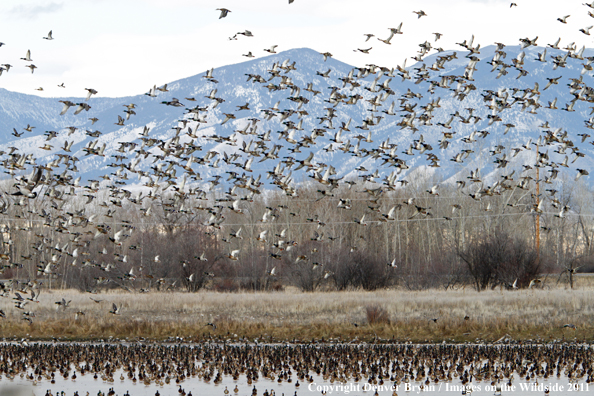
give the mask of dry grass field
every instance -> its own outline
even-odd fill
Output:
[[[594,339],[594,289],[591,277],[580,277],[574,291],[550,281],[540,289],[507,291],[493,290],[479,293],[470,289],[413,291],[398,290],[302,293],[297,291],[221,293],[206,291],[195,293],[174,292],[137,294],[114,292],[93,295],[71,290],[43,290],[38,303],[30,302],[24,310],[36,313],[31,323],[22,319],[24,311],[15,308],[12,298],[0,299],[0,307],[7,315],[0,322],[0,337],[7,338],[60,339],[104,339],[109,337],[134,339],[142,337],[159,340],[177,336],[196,341],[214,338],[233,340],[290,341],[332,340],[351,341],[389,340],[423,342],[497,340],[506,336],[513,340]],[[120,315],[111,315],[112,302],[122,306]],[[54,303],[63,299],[72,301],[65,310]],[[97,304],[90,297],[102,301]]]

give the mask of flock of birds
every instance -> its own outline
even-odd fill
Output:
[[[423,136],[422,129],[431,126],[442,127],[439,149],[445,150],[455,138],[455,128],[476,125],[475,130],[461,139],[468,147],[447,160],[462,164],[475,152],[474,146],[498,127],[504,135],[517,126],[511,123],[502,124],[503,112],[514,107],[535,115],[541,108],[571,112],[579,102],[594,102],[594,88],[588,86],[583,77],[593,70],[593,57],[584,57],[584,48],[579,49],[572,43],[561,49],[559,40],[548,46],[557,52],[547,57],[547,49],[538,55],[537,61],[552,65],[553,70],[564,68],[572,61],[582,64],[581,77],[568,80],[568,92],[572,99],[559,109],[556,98],[545,106],[540,100],[541,92],[561,83],[561,77],[546,77],[529,88],[510,87],[480,92],[485,106],[491,113],[483,120],[474,107],[465,108],[466,114],[457,111],[442,122],[433,123],[446,92],[461,103],[476,91],[474,76],[480,61],[480,46],[473,37],[458,44],[467,51],[465,69],[462,75],[438,75],[451,61],[463,59],[461,54],[444,51],[428,41],[419,44],[420,49],[414,58],[420,65],[412,69],[403,65],[393,68],[372,65],[356,68],[335,80],[330,77],[331,70],[317,72],[329,85],[317,90],[313,83],[298,87],[290,75],[299,65],[289,60],[274,63],[265,75],[247,74],[247,81],[269,92],[288,91],[287,99],[261,111],[261,118],[251,117],[245,126],[227,135],[216,133],[205,137],[200,130],[212,125],[212,115],[218,107],[225,108],[221,125],[232,122],[250,109],[250,102],[231,110],[224,107],[227,99],[217,96],[217,70],[208,70],[202,78],[213,86],[205,105],[187,106],[178,98],[163,99],[160,104],[180,109],[180,120],[173,128],[176,134],[169,140],[151,136],[150,126],[144,126],[137,141],[122,141],[110,166],[117,171],[102,177],[110,183],[106,189],[98,180],[83,181],[76,168],[79,160],[68,137],[82,129],[72,126],[63,133],[48,130],[42,149],[54,155],[50,163],[38,164],[34,155],[12,147],[3,154],[2,165],[12,177],[9,189],[0,200],[0,212],[16,222],[3,224],[0,233],[7,235],[16,228],[31,233],[33,226],[16,226],[18,219],[33,219],[43,227],[32,235],[34,254],[20,256],[24,260],[36,263],[40,277],[54,278],[60,275],[60,265],[96,268],[112,274],[120,262],[127,266],[128,256],[120,249],[102,263],[88,258],[90,241],[104,239],[117,247],[140,248],[126,244],[136,227],[115,212],[125,204],[131,205],[149,218],[153,213],[152,201],[162,199],[164,213],[189,213],[200,210],[208,213],[202,225],[223,241],[243,240],[242,227],[223,235],[226,217],[232,213],[241,215],[250,211],[249,204],[266,189],[260,175],[254,177],[254,163],[276,162],[264,175],[289,198],[298,198],[299,185],[295,182],[296,172],[304,170],[318,187],[316,200],[335,196],[338,209],[348,211],[354,203],[349,199],[339,197],[340,188],[357,189],[368,198],[369,208],[361,217],[353,218],[351,223],[363,227],[373,223],[394,222],[398,211],[407,206],[413,211],[406,219],[432,217],[431,208],[422,206],[414,197],[381,211],[381,200],[409,182],[401,175],[411,168],[406,158],[426,157],[429,167],[438,167],[443,160]],[[571,209],[557,198],[557,189],[549,188],[547,198],[532,193],[536,182],[553,184],[562,168],[567,168],[585,156],[574,141],[594,143],[586,133],[572,136],[560,126],[541,124],[542,136],[518,147],[495,146],[491,152],[496,166],[504,174],[490,183],[485,182],[478,168],[456,184],[468,199],[479,201],[516,189],[531,194],[530,212],[545,213],[545,204],[557,208],[557,217],[564,218]],[[314,149],[327,136],[329,143],[323,151],[371,159],[376,163],[377,169],[356,168],[363,174],[359,179],[341,179],[332,165],[316,161]],[[1,285],[6,294],[14,292],[15,306],[23,312],[23,319],[31,322],[34,314],[24,310],[28,301],[37,301],[41,282],[33,278],[23,282],[7,282]],[[497,79],[513,71],[520,80],[530,74],[524,67],[525,51],[506,63],[506,44],[496,43],[495,55],[488,63]],[[257,232],[254,238],[265,246],[269,257],[280,260],[297,242],[290,239],[290,226],[273,235],[267,228]],[[393,119],[401,119],[395,124],[402,131],[419,133],[408,147],[399,147],[388,139],[378,143],[373,140],[373,130]],[[77,103],[60,99],[62,116],[74,109],[74,115],[91,114],[96,89],[86,88],[86,98]],[[336,121],[343,106],[357,105],[358,101],[366,101],[367,114],[358,126],[352,120]],[[82,149],[85,156],[105,157],[106,143],[100,144],[101,131],[83,130],[90,139]],[[319,94],[327,104],[316,128],[307,131],[303,121],[310,120],[309,105]],[[533,151],[535,160],[534,166],[524,165],[522,172],[506,171],[515,156],[524,151]],[[428,89],[426,95],[410,90],[397,97],[392,80],[398,78]],[[198,172],[203,167],[217,168],[221,166],[231,169],[226,180],[220,174],[204,181]],[[120,128],[136,115],[137,105],[130,102],[113,123]],[[274,222],[285,207],[266,207],[259,222],[263,227]],[[6,269],[22,266],[12,252],[13,240],[4,240]],[[144,181],[145,190],[135,195],[125,187],[130,174],[135,174]],[[271,130],[259,131],[262,120],[277,122],[281,129],[278,140],[273,140]],[[87,208],[104,191],[109,197],[99,205],[105,213],[91,213]],[[402,24],[390,30],[387,39],[377,38],[384,45],[391,45],[394,38],[404,33]],[[153,99],[169,92],[166,84],[157,88],[156,84],[145,95]],[[231,151],[210,150],[200,156],[201,142],[214,143]],[[220,185],[228,186],[221,199],[209,201],[209,193]],[[35,125],[13,128],[13,135],[18,138],[34,131]],[[128,270],[120,272],[124,280],[134,280],[142,268]],[[78,198],[86,199],[84,207],[68,211],[68,203]],[[30,50],[23,59],[33,74],[37,68]],[[537,45],[536,37],[520,39],[522,50]],[[229,261],[241,261],[241,249],[229,248]],[[433,49],[440,54],[430,66],[422,62]],[[436,184],[426,191],[426,197],[439,197],[440,185]],[[4,79],[13,66],[7,63],[0,66],[0,74]],[[306,220],[319,228],[325,225],[324,219],[317,217]],[[247,29],[230,38],[253,37],[253,33]],[[541,169],[545,177],[537,181],[533,176],[534,167]],[[553,147],[562,160],[554,161],[547,151]],[[587,169],[577,168],[575,179],[588,175]],[[149,158],[154,162],[149,170],[143,170],[141,164]],[[379,183],[381,167],[392,170]],[[231,9],[219,8],[221,18],[229,17]],[[197,251],[194,260],[207,261],[205,254]],[[97,286],[108,282],[107,277],[96,277]],[[463,208],[460,202],[452,205],[452,214]],[[585,121],[586,128],[594,129],[593,117]],[[313,241],[322,241],[324,233],[315,232]],[[279,275],[275,266],[268,270],[267,276]],[[122,309],[113,303],[111,313],[117,315]],[[360,53],[369,54],[371,47],[355,49]],[[275,54],[278,46],[274,45],[264,51]],[[186,97],[183,102],[197,102],[200,98]],[[326,60],[334,56],[329,52],[319,54]],[[51,30],[43,40],[55,40]],[[99,119],[94,116],[87,119],[93,126]],[[421,10],[415,12],[420,19],[428,14]],[[366,90],[367,99],[353,89]],[[189,208],[190,198],[201,203]],[[433,33],[435,42],[441,39],[442,33]],[[395,258],[386,264],[391,267],[398,265]],[[69,304],[63,300],[55,304],[64,308]],[[324,271],[324,279],[332,276],[331,271]],[[59,144],[53,143],[62,136],[66,139]],[[365,34],[367,43],[375,34]],[[566,24],[569,15],[558,19]],[[192,282],[195,275],[191,273],[186,280]],[[591,27],[581,30],[588,36]],[[312,261],[313,269],[321,265]],[[106,248],[100,254],[109,256]]]
[[[33,323],[35,313],[28,308],[39,300],[42,284],[60,277],[64,265],[99,270],[106,275],[95,278],[96,286],[108,283],[110,274],[118,273],[123,283],[146,275],[138,265],[129,266],[125,249],[136,250],[142,248],[128,243],[136,225],[122,217],[120,208],[131,205],[149,219],[154,215],[153,202],[161,199],[164,215],[202,211],[208,214],[201,224],[209,234],[230,245],[246,236],[242,228],[226,231],[226,218],[251,212],[250,204],[265,191],[265,184],[252,168],[255,162],[276,162],[264,175],[290,199],[299,197],[300,186],[294,181],[299,169],[307,172],[318,188],[313,201],[336,199],[338,211],[350,211],[355,203],[339,194],[354,189],[366,196],[367,211],[349,222],[357,227],[398,221],[398,212],[408,207],[407,220],[432,217],[432,211],[413,197],[383,210],[381,200],[408,183],[402,175],[411,168],[406,158],[425,157],[430,167],[439,167],[442,160],[420,132],[431,125],[442,104],[441,93],[451,94],[460,103],[475,92],[474,74],[480,61],[480,46],[472,38],[459,44],[468,52],[464,74],[436,76],[448,63],[463,57],[455,52],[437,56],[431,67],[422,63],[434,45],[425,40],[414,59],[422,65],[412,69],[401,66],[390,68],[372,65],[355,69],[336,81],[330,78],[331,69],[317,74],[328,81],[327,92],[311,83],[301,88],[290,79],[298,65],[289,61],[274,63],[266,76],[248,73],[248,80],[270,92],[289,91],[288,99],[262,111],[262,120],[279,122],[279,139],[273,141],[270,131],[259,132],[260,118],[250,118],[248,124],[230,134],[202,135],[200,128],[211,125],[214,111],[227,100],[217,95],[217,70],[211,69],[202,77],[214,86],[205,104],[189,108],[175,97],[160,102],[181,110],[173,139],[155,138],[148,126],[144,127],[137,142],[122,141],[111,166],[118,170],[104,177],[110,186],[104,189],[99,180],[81,180],[70,136],[81,128],[69,127],[60,146],[51,142],[65,135],[50,130],[41,149],[56,155],[50,163],[38,164],[34,155],[12,147],[2,154],[2,165],[11,176],[9,190],[0,197],[0,211],[6,220],[0,227],[5,251],[0,254],[5,269],[19,269],[23,260],[37,265],[37,273],[25,281],[12,280],[0,283],[0,294],[12,299],[23,320]],[[294,345],[290,346],[203,344],[193,346],[140,345],[4,344],[0,350],[0,374],[11,379],[21,376],[35,384],[42,381],[54,383],[57,376],[73,380],[88,375],[110,382],[127,379],[147,385],[179,384],[179,395],[187,395],[181,384],[192,377],[219,385],[225,375],[237,380],[244,375],[256,396],[258,379],[294,383],[296,389],[306,389],[316,376],[335,383],[366,381],[376,385],[416,382],[428,385],[456,381],[465,386],[483,382],[497,388],[519,381],[536,384],[561,377],[590,384],[594,379],[593,349],[575,344],[547,345],[448,345],[430,346],[408,345]],[[543,122],[541,138],[518,147],[497,146],[490,152],[503,175],[488,184],[477,169],[456,184],[474,203],[516,189],[530,196],[529,211],[540,214],[550,205],[558,210],[557,218],[564,218],[572,209],[560,201],[554,188],[547,188],[547,198],[533,193],[535,183],[553,184],[562,168],[567,168],[585,156],[567,130]],[[541,107],[573,113],[578,102],[594,103],[594,90],[582,78],[593,69],[594,57],[584,57],[584,50],[570,44],[562,50],[558,41],[548,46],[558,52],[548,58],[545,49],[537,60],[564,69],[571,60],[582,63],[582,77],[571,79],[567,90],[572,99],[559,110],[556,99],[544,106],[540,99],[541,92],[561,83],[561,77],[549,77],[529,88],[508,87],[479,93],[491,113],[484,121],[471,106],[463,114],[458,111],[436,125],[442,128],[439,149],[448,149],[459,125],[477,125],[471,135],[461,138],[468,147],[447,160],[463,165],[481,140],[502,124],[502,113],[514,106],[536,115]],[[260,229],[251,237],[263,246],[270,258],[281,261],[298,243],[290,237],[290,224],[277,233],[267,229],[288,206],[266,206],[258,222]],[[316,161],[313,149],[329,135],[329,142],[323,151],[373,159],[378,167],[372,171],[359,166],[360,179],[340,179],[334,166]],[[525,52],[506,63],[506,46],[499,43],[490,64],[496,79],[514,71],[520,80],[530,73],[523,68]],[[374,143],[373,130],[396,116],[400,130],[420,134],[404,149],[388,139]],[[97,90],[88,87],[86,98],[77,103],[63,99],[60,115],[90,113]],[[354,105],[365,100],[369,114],[357,126],[352,119],[338,122],[341,107]],[[307,131],[308,105],[319,94],[327,105],[317,128]],[[17,257],[10,236],[14,231],[29,233],[34,253]],[[106,144],[99,144],[101,132],[84,130],[91,139],[82,150],[86,156],[105,157]],[[507,166],[522,151],[534,152],[535,167],[524,165],[523,172],[507,171]],[[426,95],[410,90],[397,98],[391,80],[398,78],[428,88]],[[333,241],[336,237],[317,232],[326,225],[324,219],[314,215],[306,221],[316,227],[311,242]],[[113,123],[120,128],[136,115],[137,104],[129,103]],[[135,195],[126,188],[129,173],[139,175],[146,189]],[[226,110],[221,125],[234,122],[251,103]],[[200,167],[235,169],[205,181],[200,177]],[[230,152],[210,150],[199,156],[202,140],[230,148]],[[103,240],[111,247],[100,250],[100,261],[90,251],[91,241]],[[378,42],[388,45],[403,32],[402,23]],[[152,87],[146,95],[153,99],[168,92],[167,84]],[[241,249],[230,248],[227,260],[241,263]],[[89,204],[98,201],[104,192],[108,198],[98,205],[104,213],[92,213]],[[23,59],[33,74],[38,69],[29,50]],[[17,138],[34,131],[34,125],[12,129]],[[537,37],[520,39],[522,49],[537,45]],[[306,256],[298,256],[296,263],[310,261],[314,270],[323,265]],[[426,197],[440,196],[439,183],[426,190]],[[224,184],[220,199],[210,200],[209,193]],[[54,304],[65,311],[72,301],[61,299]],[[209,261],[204,251],[197,251],[194,261]],[[553,147],[562,160],[554,162],[547,150]],[[149,158],[154,161],[149,170],[143,170],[140,163]],[[113,303],[109,314],[120,315],[123,308]],[[503,136],[516,126],[508,122],[501,127]],[[86,200],[79,209],[68,206],[79,198]],[[393,168],[379,183],[381,167]],[[587,169],[577,168],[575,179],[588,175]],[[533,177],[534,167],[543,171],[542,181]],[[10,72],[11,64],[0,65],[0,75]],[[582,142],[594,143],[585,132],[578,135]],[[248,29],[230,38],[254,36]],[[232,10],[220,8],[220,18],[228,17]],[[454,203],[451,216],[462,209],[462,203]],[[278,276],[277,266],[271,267],[266,276]],[[586,127],[594,130],[594,116],[585,122]],[[590,16],[594,17],[594,2],[586,5]],[[157,265],[163,259],[157,254],[150,260]],[[354,50],[368,55],[373,47]],[[326,61],[334,55],[327,52],[319,54]],[[353,90],[367,90],[367,99]],[[196,102],[199,98],[185,97],[183,102]],[[415,12],[419,18],[428,16],[423,10]],[[327,279],[333,274],[326,270],[320,275]],[[277,45],[264,50],[274,55]],[[567,23],[569,15],[559,18],[559,23]],[[386,264],[395,269],[397,258]],[[185,279],[191,283],[196,275],[192,273]],[[100,120],[94,116],[87,119],[93,124]],[[588,36],[592,26],[580,30]],[[54,40],[51,30],[44,40]],[[375,36],[366,33],[366,43]],[[541,282],[532,279],[529,288]],[[517,279],[510,288],[518,289]],[[437,42],[442,34],[433,33]],[[487,122],[482,131],[478,125]]]
[[[321,344],[315,345],[229,345],[220,344],[178,345],[124,345],[34,344],[24,347],[19,344],[7,344],[0,352],[2,363],[0,374],[10,379],[22,378],[36,384],[47,381],[54,385],[57,379],[84,381],[86,376],[112,383],[128,379],[136,383],[151,385],[177,384],[179,395],[187,396],[182,384],[198,380],[206,383],[225,384],[225,377],[231,377],[235,382],[245,376],[254,396],[258,394],[259,381],[294,384],[295,394],[300,390],[309,393],[308,385],[315,381],[335,384],[364,383],[402,389],[404,384],[424,385],[426,390],[436,390],[440,383],[460,383],[465,389],[488,385],[495,389],[514,386],[518,388],[518,382],[535,385],[563,377],[578,386],[575,390],[583,389],[594,381],[592,349],[581,345],[556,344],[544,345],[441,345],[437,346],[404,344],[388,345],[371,344],[366,346]],[[239,390],[236,384],[232,392],[237,394]],[[266,390],[263,395],[273,395]],[[225,394],[232,393],[225,387]]]

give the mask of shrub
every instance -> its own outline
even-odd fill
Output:
[[[378,305],[368,305],[366,308],[366,315],[368,324],[372,325],[375,324],[389,324],[390,322],[389,315],[386,309]]]

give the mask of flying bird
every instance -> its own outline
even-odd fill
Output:
[[[108,312],[114,315],[119,315],[121,312],[121,304],[119,307],[114,303],[112,303],[112,309]]]
[[[217,8],[217,10],[221,12],[220,13],[219,19],[221,19],[227,17],[228,13],[232,11],[231,10],[224,8]]]
[[[32,62],[33,60],[31,58],[31,52],[32,51],[28,50],[24,58],[21,58],[19,59],[24,60],[28,62]]]
[[[232,260],[236,261],[240,259],[238,257],[240,250],[232,250],[228,257]]]
[[[92,95],[96,95],[98,93],[95,89],[91,88],[85,88],[86,91],[88,91],[85,101],[88,101],[91,97]]]

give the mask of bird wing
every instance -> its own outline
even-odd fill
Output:
[[[392,218],[396,208],[395,206],[393,207],[392,207],[388,213],[388,217],[391,218]]]
[[[39,182],[41,178],[42,174],[42,170],[43,169],[39,168],[37,170],[31,178],[30,177],[29,184],[33,186],[30,188],[34,188]]]

